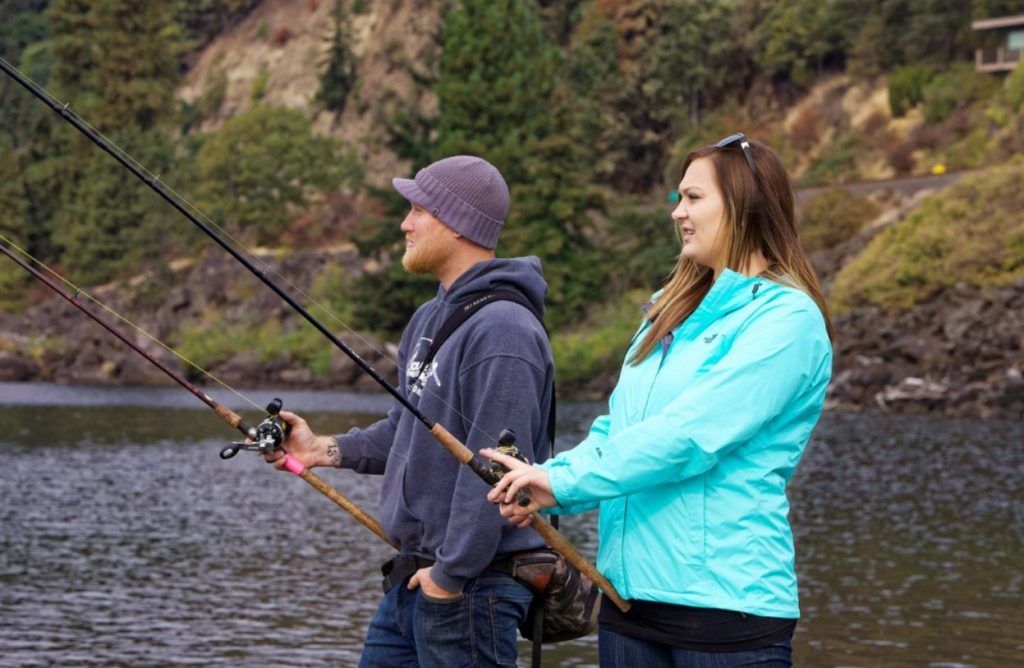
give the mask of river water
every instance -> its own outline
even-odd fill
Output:
[[[379,563],[389,557],[390,549],[302,480],[273,470],[250,452],[222,462],[216,453],[236,435],[193,397],[178,389],[107,389],[0,383],[0,656],[0,666],[353,666],[357,661],[363,633],[379,597]],[[1024,665],[1024,425],[1009,422],[952,420],[935,417],[826,413],[790,488],[803,613],[794,641],[796,663],[805,666],[951,667]],[[372,421],[387,407],[386,398],[352,394],[283,392],[284,406],[301,411],[318,431],[340,431]],[[560,449],[574,444],[601,409],[600,404],[562,402],[559,407]],[[379,479],[329,470],[321,476],[366,510],[375,511]],[[596,666],[596,636],[545,648],[545,666]],[[593,515],[563,519],[563,532],[591,558],[596,550]],[[261,414],[235,397],[213,395],[256,422]],[[245,393],[262,406],[276,394],[256,391]]]

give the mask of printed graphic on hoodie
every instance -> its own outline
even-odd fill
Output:
[[[431,362],[427,367],[423,368],[422,361],[433,342],[431,338],[421,336],[415,345],[407,371],[407,377],[409,384],[409,390],[411,394],[421,396],[427,382],[433,377],[437,387],[441,387],[441,382],[437,372],[438,364],[436,360]]]

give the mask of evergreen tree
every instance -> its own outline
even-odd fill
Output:
[[[89,123],[155,174],[167,174],[173,153],[159,123],[169,120],[173,90],[178,77],[177,32],[167,5],[136,0],[55,0],[49,12],[54,42],[53,88]],[[38,184],[55,183],[57,196],[50,223],[53,243],[60,249],[62,263],[82,282],[98,282],[131,268],[133,264],[159,257],[166,249],[154,240],[169,241],[166,222],[169,213],[146,187],[70,127],[55,125],[50,137],[55,152],[41,165]]]
[[[548,133],[548,100],[556,83],[559,54],[548,39],[534,4],[512,0],[463,0],[445,17],[440,74],[435,90],[439,98],[441,111],[437,126],[438,143],[434,151],[435,158],[460,153],[472,153],[486,158],[498,167],[510,182],[522,182],[526,176],[526,162],[533,153],[537,142]]]
[[[334,26],[326,69],[320,79],[320,87],[315,97],[327,109],[340,114],[344,110],[348,97],[356,82],[355,60],[349,46],[350,39],[348,21],[340,0],[336,0],[333,14]]]
[[[89,11],[93,3],[89,0],[54,0],[47,13],[51,33],[54,37],[53,50],[54,67],[51,73],[53,91],[58,98],[68,99],[73,93],[79,101],[83,95],[90,92],[88,82],[96,66],[99,55],[94,39],[96,24],[95,16]]]
[[[643,131],[630,123],[630,104],[632,100],[626,77],[619,65],[620,42],[616,28],[607,15],[599,10],[596,5],[591,5],[586,11],[568,52],[564,78],[579,111],[577,128],[585,139],[584,146],[589,153],[588,158],[595,180],[600,183],[627,190],[633,182],[633,150],[643,142]]]
[[[95,33],[89,36],[101,54],[94,69],[84,83],[87,88],[99,94],[101,99],[94,124],[104,130],[128,127],[146,132],[167,117],[167,110],[172,108],[173,92],[178,80],[178,63],[179,33],[167,3],[138,0],[93,0],[92,11],[95,21]]]
[[[550,284],[551,324],[568,321],[580,315],[600,279],[601,267],[583,262],[591,249],[585,233],[589,223],[586,209],[596,201],[587,186],[592,173],[583,147],[587,139],[576,134],[576,120],[568,90],[559,85],[561,61],[557,47],[549,40],[535,5],[511,0],[464,0],[446,16],[440,74],[435,90],[439,98],[441,112],[437,125],[438,141],[435,157],[467,152],[485,157],[498,167],[509,183],[513,201],[499,250],[503,255],[539,254]]]

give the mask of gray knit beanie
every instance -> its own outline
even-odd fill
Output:
[[[424,208],[450,228],[476,244],[488,249],[495,247],[509,208],[509,192],[507,184],[498,170],[483,158],[466,155],[459,155],[440,160],[418,171],[414,179],[393,178],[393,187],[404,197],[412,203]]]

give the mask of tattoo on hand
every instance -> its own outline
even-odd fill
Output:
[[[327,446],[327,456],[333,467],[338,468],[341,466],[341,460],[340,449],[336,438],[330,436],[330,440]]]

